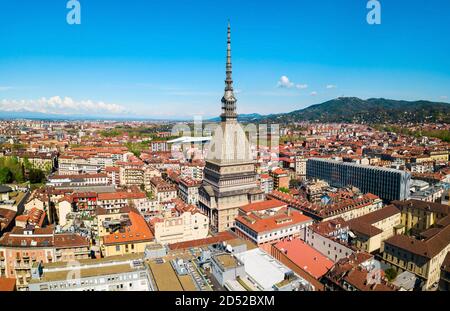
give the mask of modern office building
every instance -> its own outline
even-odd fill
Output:
[[[364,193],[371,193],[376,195],[386,201],[397,200],[405,200],[409,198],[411,175],[407,172],[394,169],[356,164],[328,159],[313,158],[308,160],[307,165],[307,178],[316,179],[321,179],[327,181],[331,186],[340,187],[353,186],[358,188]]]

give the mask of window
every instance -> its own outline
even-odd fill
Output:
[[[116,245],[115,249],[116,249],[117,252],[120,251],[120,245]]]

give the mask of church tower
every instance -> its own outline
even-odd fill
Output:
[[[234,94],[232,74],[231,47],[231,29],[228,23],[227,40],[226,69],[225,90],[221,100],[222,106],[221,121],[215,131],[207,152],[203,183],[199,190],[199,207],[210,217],[210,227],[212,231],[219,232],[231,229],[234,225],[234,220],[238,213],[239,207],[256,201],[264,200],[264,196],[257,184],[257,176],[255,170],[255,161],[252,155],[249,141],[244,130],[237,120],[236,104],[237,100]]]

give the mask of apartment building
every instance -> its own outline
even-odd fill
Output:
[[[180,197],[185,203],[190,204],[197,205],[199,198],[199,196],[198,191],[201,184],[201,181],[196,180],[189,178],[180,178],[179,180],[178,189],[178,193]]]
[[[145,166],[144,162],[140,161],[134,161],[130,162],[116,162],[116,164],[119,168],[119,180],[121,186],[131,186],[135,185],[139,186],[144,184],[144,176]]]
[[[176,187],[169,183],[158,177],[155,177],[150,180],[151,193],[152,192],[155,199],[159,202],[168,202],[176,198],[177,196],[177,192]]]
[[[335,262],[350,255],[355,251],[353,247],[348,244],[349,232],[349,227],[346,221],[342,218],[336,218],[331,220],[325,221],[311,225],[306,228],[306,233],[304,239],[306,243],[330,259]]]
[[[428,290],[437,285],[440,279],[441,267],[447,254],[450,250],[450,233],[449,216],[438,223],[436,227],[430,229],[422,233],[425,238],[421,239],[417,239],[413,237],[404,235],[395,235],[384,241],[382,249],[382,260],[399,272],[408,271],[413,273],[424,281],[424,289]]]
[[[405,227],[405,231],[413,233],[418,233],[428,229],[435,224],[440,220],[450,214],[450,206],[442,204],[411,199],[406,201],[394,201],[391,203],[397,207],[401,212],[401,222]]]
[[[396,205],[389,205],[376,211],[357,218],[352,219],[348,222],[349,228],[355,236],[352,240],[353,245],[360,250],[370,253],[377,251],[381,248],[382,242],[396,234],[403,234],[404,227],[401,223],[401,211],[394,206]]]
[[[298,237],[304,237],[306,228],[313,223],[312,219],[291,208],[287,207],[285,203],[277,200],[268,200],[249,204],[239,208],[239,215],[235,220],[235,226],[237,235],[241,237],[249,240],[261,247],[266,247],[270,252],[270,244],[285,238]]]
[[[207,238],[209,231],[209,218],[205,215],[197,208],[191,204],[187,204],[176,198],[173,203],[168,205],[167,209],[159,215],[151,219],[150,223],[156,242],[163,244],[182,242]]]
[[[129,255],[95,259],[81,260],[75,263],[35,263],[32,268],[32,277],[28,286],[30,291],[149,291],[154,290],[148,269],[142,259],[142,255],[134,255]]]
[[[90,253],[89,249],[90,245],[88,240],[76,234],[55,234],[52,227],[40,228],[32,229],[15,227],[12,231],[4,234],[0,239],[0,276],[13,277],[17,278],[17,286],[18,290],[26,290],[28,283],[31,278],[31,269],[34,263],[40,262],[47,263],[60,261],[84,259],[89,258]]]
[[[117,228],[112,231],[108,234],[101,237],[100,240],[100,247],[102,255],[105,257],[138,253],[144,253],[146,246],[154,243],[154,236],[145,220],[138,211],[133,209],[128,212],[128,220],[123,223],[119,223]]]
[[[296,198],[289,194],[278,191],[274,191],[268,195],[268,197],[277,199],[287,203],[291,207],[300,211],[304,214],[318,221],[324,221],[336,218],[342,218],[347,221],[351,219],[359,217],[382,208],[383,204],[382,200],[377,196],[370,193],[362,195],[354,195],[351,197],[345,197],[329,204],[320,204],[312,203],[303,198]]]
[[[288,189],[289,187],[289,183],[290,179],[289,175],[287,171],[280,168],[276,168],[278,169],[275,169],[270,172],[270,175],[273,179],[273,184],[274,189],[278,189],[283,188]]]
[[[147,207],[148,199],[145,193],[140,191],[119,191],[117,192],[98,193],[97,206],[106,209],[113,210],[117,210],[126,206],[131,205],[138,209]]]
[[[48,177],[48,181],[46,186],[60,188],[84,187],[89,186],[110,185],[107,174],[103,173],[99,174],[87,174],[65,175],[53,175]]]
[[[272,177],[268,174],[260,174],[259,177],[259,183],[261,191],[262,191],[266,194],[267,194],[273,191],[274,187],[274,182]]]
[[[29,165],[32,168],[41,170],[48,173],[53,171],[57,164],[57,153],[55,152],[13,152],[5,156],[10,156],[17,157],[20,163]]]
[[[307,169],[307,163],[308,159],[302,156],[298,155],[296,156],[295,157],[295,172],[297,175],[298,176],[302,178],[306,178]]]

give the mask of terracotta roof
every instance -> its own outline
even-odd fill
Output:
[[[412,237],[404,235],[395,235],[389,239],[385,240],[385,244],[391,245],[402,249],[417,255],[430,259],[437,255],[440,252],[450,243],[450,226],[446,226],[429,238],[425,240],[418,240]]]
[[[439,213],[446,214],[450,214],[450,206],[442,204],[417,200],[411,199],[410,200],[402,201],[392,201],[392,204],[396,206],[401,209],[403,207],[411,207],[434,212]]]
[[[306,216],[295,210],[291,210],[288,216],[287,208],[282,208],[272,216],[268,215],[264,215],[263,217],[253,214],[242,216],[236,217],[236,221],[238,221],[255,232],[260,233],[271,231],[276,229],[303,223],[312,222],[311,218]]]
[[[216,235],[215,236],[202,239],[194,240],[183,242],[169,244],[168,246],[170,250],[186,249],[189,248],[198,247],[219,243],[225,241],[231,240],[236,238],[236,237],[233,233],[226,231],[225,232],[221,232]]]
[[[154,238],[153,234],[144,218],[136,211],[129,211],[128,215],[131,222],[131,225],[124,228],[124,232],[117,231],[108,235],[103,237],[103,241],[105,245],[110,245],[126,243],[135,242],[139,242],[152,241]]]
[[[276,243],[275,247],[280,250],[294,263],[317,279],[321,278],[334,264],[331,260],[309,245],[303,241],[299,239],[294,239],[292,240],[287,240]]]
[[[238,209],[242,210],[245,214],[249,213],[253,211],[261,211],[269,209],[276,208],[287,207],[287,204],[283,202],[276,199],[270,199],[264,201],[252,203],[243,206]]]
[[[83,237],[77,234],[55,234],[54,239],[54,243],[55,247],[60,248],[85,247],[89,247],[90,244],[89,239]]]
[[[348,223],[350,229],[357,232],[367,236],[372,237],[382,233],[384,231],[372,225],[380,221],[401,213],[394,205],[388,205],[388,206],[373,212],[354,219],[349,220]]]
[[[16,289],[16,279],[14,278],[8,278],[0,277],[0,292],[13,291],[17,290]]]
[[[123,191],[121,192],[101,193],[98,194],[98,200],[111,200],[130,199],[142,199],[146,197],[146,194],[143,192],[127,192]]]

